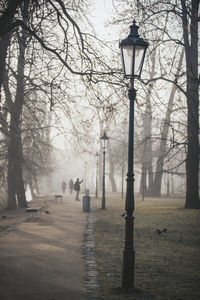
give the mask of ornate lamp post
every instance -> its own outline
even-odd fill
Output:
[[[105,155],[106,151],[105,150],[107,147],[109,138],[108,137],[105,132],[104,132],[103,136],[100,138],[102,143],[103,155],[103,175],[102,190],[102,209],[105,209]]]
[[[130,33],[127,38],[121,41],[119,45],[121,49],[122,60],[124,75],[125,78],[130,78],[130,87],[128,93],[129,98],[130,102],[129,115],[129,124],[128,147],[128,162],[127,185],[126,194],[125,209],[126,213],[125,218],[125,240],[123,254],[122,279],[122,288],[129,290],[134,287],[135,254],[134,245],[134,184],[133,161],[134,137],[134,103],[136,96],[136,91],[134,87],[134,78],[140,78],[144,61],[146,50],[148,46],[148,42],[139,37],[138,30],[139,27],[136,24],[135,19],[130,27]]]
[[[95,155],[97,159],[96,162],[96,188],[95,197],[98,198],[98,172],[99,158],[99,154],[97,151]]]

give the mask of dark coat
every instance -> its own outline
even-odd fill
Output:
[[[74,190],[76,191],[80,191],[80,185],[83,181],[84,180],[80,181],[77,179],[74,185]]]

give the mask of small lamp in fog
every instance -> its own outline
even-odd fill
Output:
[[[100,138],[102,143],[102,149],[105,150],[107,148],[109,139],[105,132],[104,132],[103,136]]]
[[[139,27],[136,24],[135,19],[130,27],[130,33],[127,38],[121,41],[119,45],[121,49],[122,60],[124,76],[126,78],[130,78],[130,88],[128,94],[130,102],[129,115],[129,124],[128,147],[128,162],[127,185],[126,193],[125,212],[126,210],[125,219],[125,239],[123,255],[122,274],[122,288],[126,290],[131,290],[134,286],[135,255],[134,244],[134,205],[135,207],[134,198],[134,178],[133,167],[134,159],[133,161],[134,139],[134,104],[136,96],[136,91],[134,88],[134,78],[140,78],[144,61],[146,51],[148,46],[148,42],[139,37],[138,30]]]
[[[99,163],[99,154],[97,151],[95,155],[96,157],[96,188],[95,197],[98,198],[98,175],[99,167],[98,169]]]
[[[105,155],[106,151],[105,151],[108,145],[108,141],[109,139],[105,132],[104,133],[100,139],[101,139],[102,146],[103,152],[103,174],[102,189],[102,209],[105,209],[105,199],[106,201],[105,196]]]

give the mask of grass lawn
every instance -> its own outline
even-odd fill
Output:
[[[96,206],[94,230],[96,246],[96,255],[98,276],[97,278],[100,285],[100,296],[102,300],[127,299],[169,299],[200,300],[200,210],[188,210],[184,209],[184,200],[172,198],[146,198],[145,201],[136,198],[135,211],[135,223],[134,244],[136,253],[135,266],[135,287],[141,291],[133,294],[124,294],[121,290],[121,276],[122,256],[124,237],[124,218],[120,216],[124,211],[124,200],[116,197],[107,197],[106,202],[106,211],[101,210],[101,199],[94,200]],[[158,234],[156,229],[162,229],[167,228],[167,232]]]

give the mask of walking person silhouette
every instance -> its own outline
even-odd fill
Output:
[[[76,192],[76,198],[74,198],[78,201],[80,201],[79,197],[80,189],[80,185],[83,181],[82,179],[80,182],[78,177],[74,185],[74,189]]]

